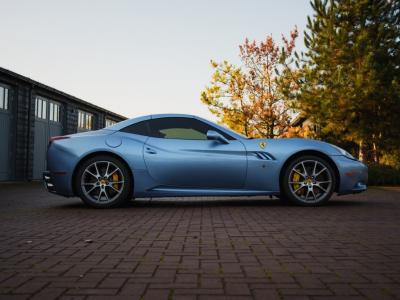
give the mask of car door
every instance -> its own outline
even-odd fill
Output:
[[[149,120],[150,135],[144,146],[144,158],[149,174],[161,186],[188,188],[215,188],[238,189],[243,187],[246,179],[247,160],[245,147],[240,141],[213,127],[197,119],[182,117],[165,117]],[[207,140],[207,130],[215,130],[228,139],[229,143],[224,143],[214,140]]]

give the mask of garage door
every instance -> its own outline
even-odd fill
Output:
[[[0,181],[11,180],[10,167],[10,139],[11,121],[10,100],[9,93],[10,91],[8,87],[0,85]]]
[[[54,101],[41,97],[37,97],[35,100],[35,119],[34,142],[34,151],[33,174],[33,179],[42,179],[42,172],[46,170],[46,152],[49,138],[53,136],[57,136],[62,134],[61,113],[60,104]]]

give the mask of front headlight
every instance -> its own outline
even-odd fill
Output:
[[[341,155],[345,156],[350,159],[354,160],[358,160],[348,152],[345,150],[335,145],[333,145],[335,148],[336,149],[340,152]]]

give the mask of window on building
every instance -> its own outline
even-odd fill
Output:
[[[9,89],[2,86],[0,86],[0,109],[4,110],[8,110],[9,104]]]
[[[41,97],[36,97],[35,102],[35,114],[36,118],[43,119],[47,119],[54,122],[60,122],[60,109],[61,105],[58,103],[48,99]]]
[[[320,126],[317,124],[313,124],[312,127],[313,127],[313,131],[316,133],[320,133]]]
[[[60,122],[60,104],[53,102],[49,102],[49,120],[55,122]]]
[[[105,127],[109,127],[117,123],[116,121],[106,118],[105,121]]]
[[[46,119],[47,117],[47,100],[44,99],[40,97],[36,97],[35,102],[35,116],[40,119]]]
[[[94,118],[93,114],[89,113],[84,111],[78,110],[78,129],[83,130],[92,130],[93,126],[93,122]]]

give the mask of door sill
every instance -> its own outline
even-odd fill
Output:
[[[231,189],[211,188],[213,189],[207,188],[192,188],[170,187],[157,187],[150,190],[145,194],[151,194],[151,197],[179,196],[245,196],[268,195],[275,195],[280,193],[277,191],[257,190],[241,189]]]

